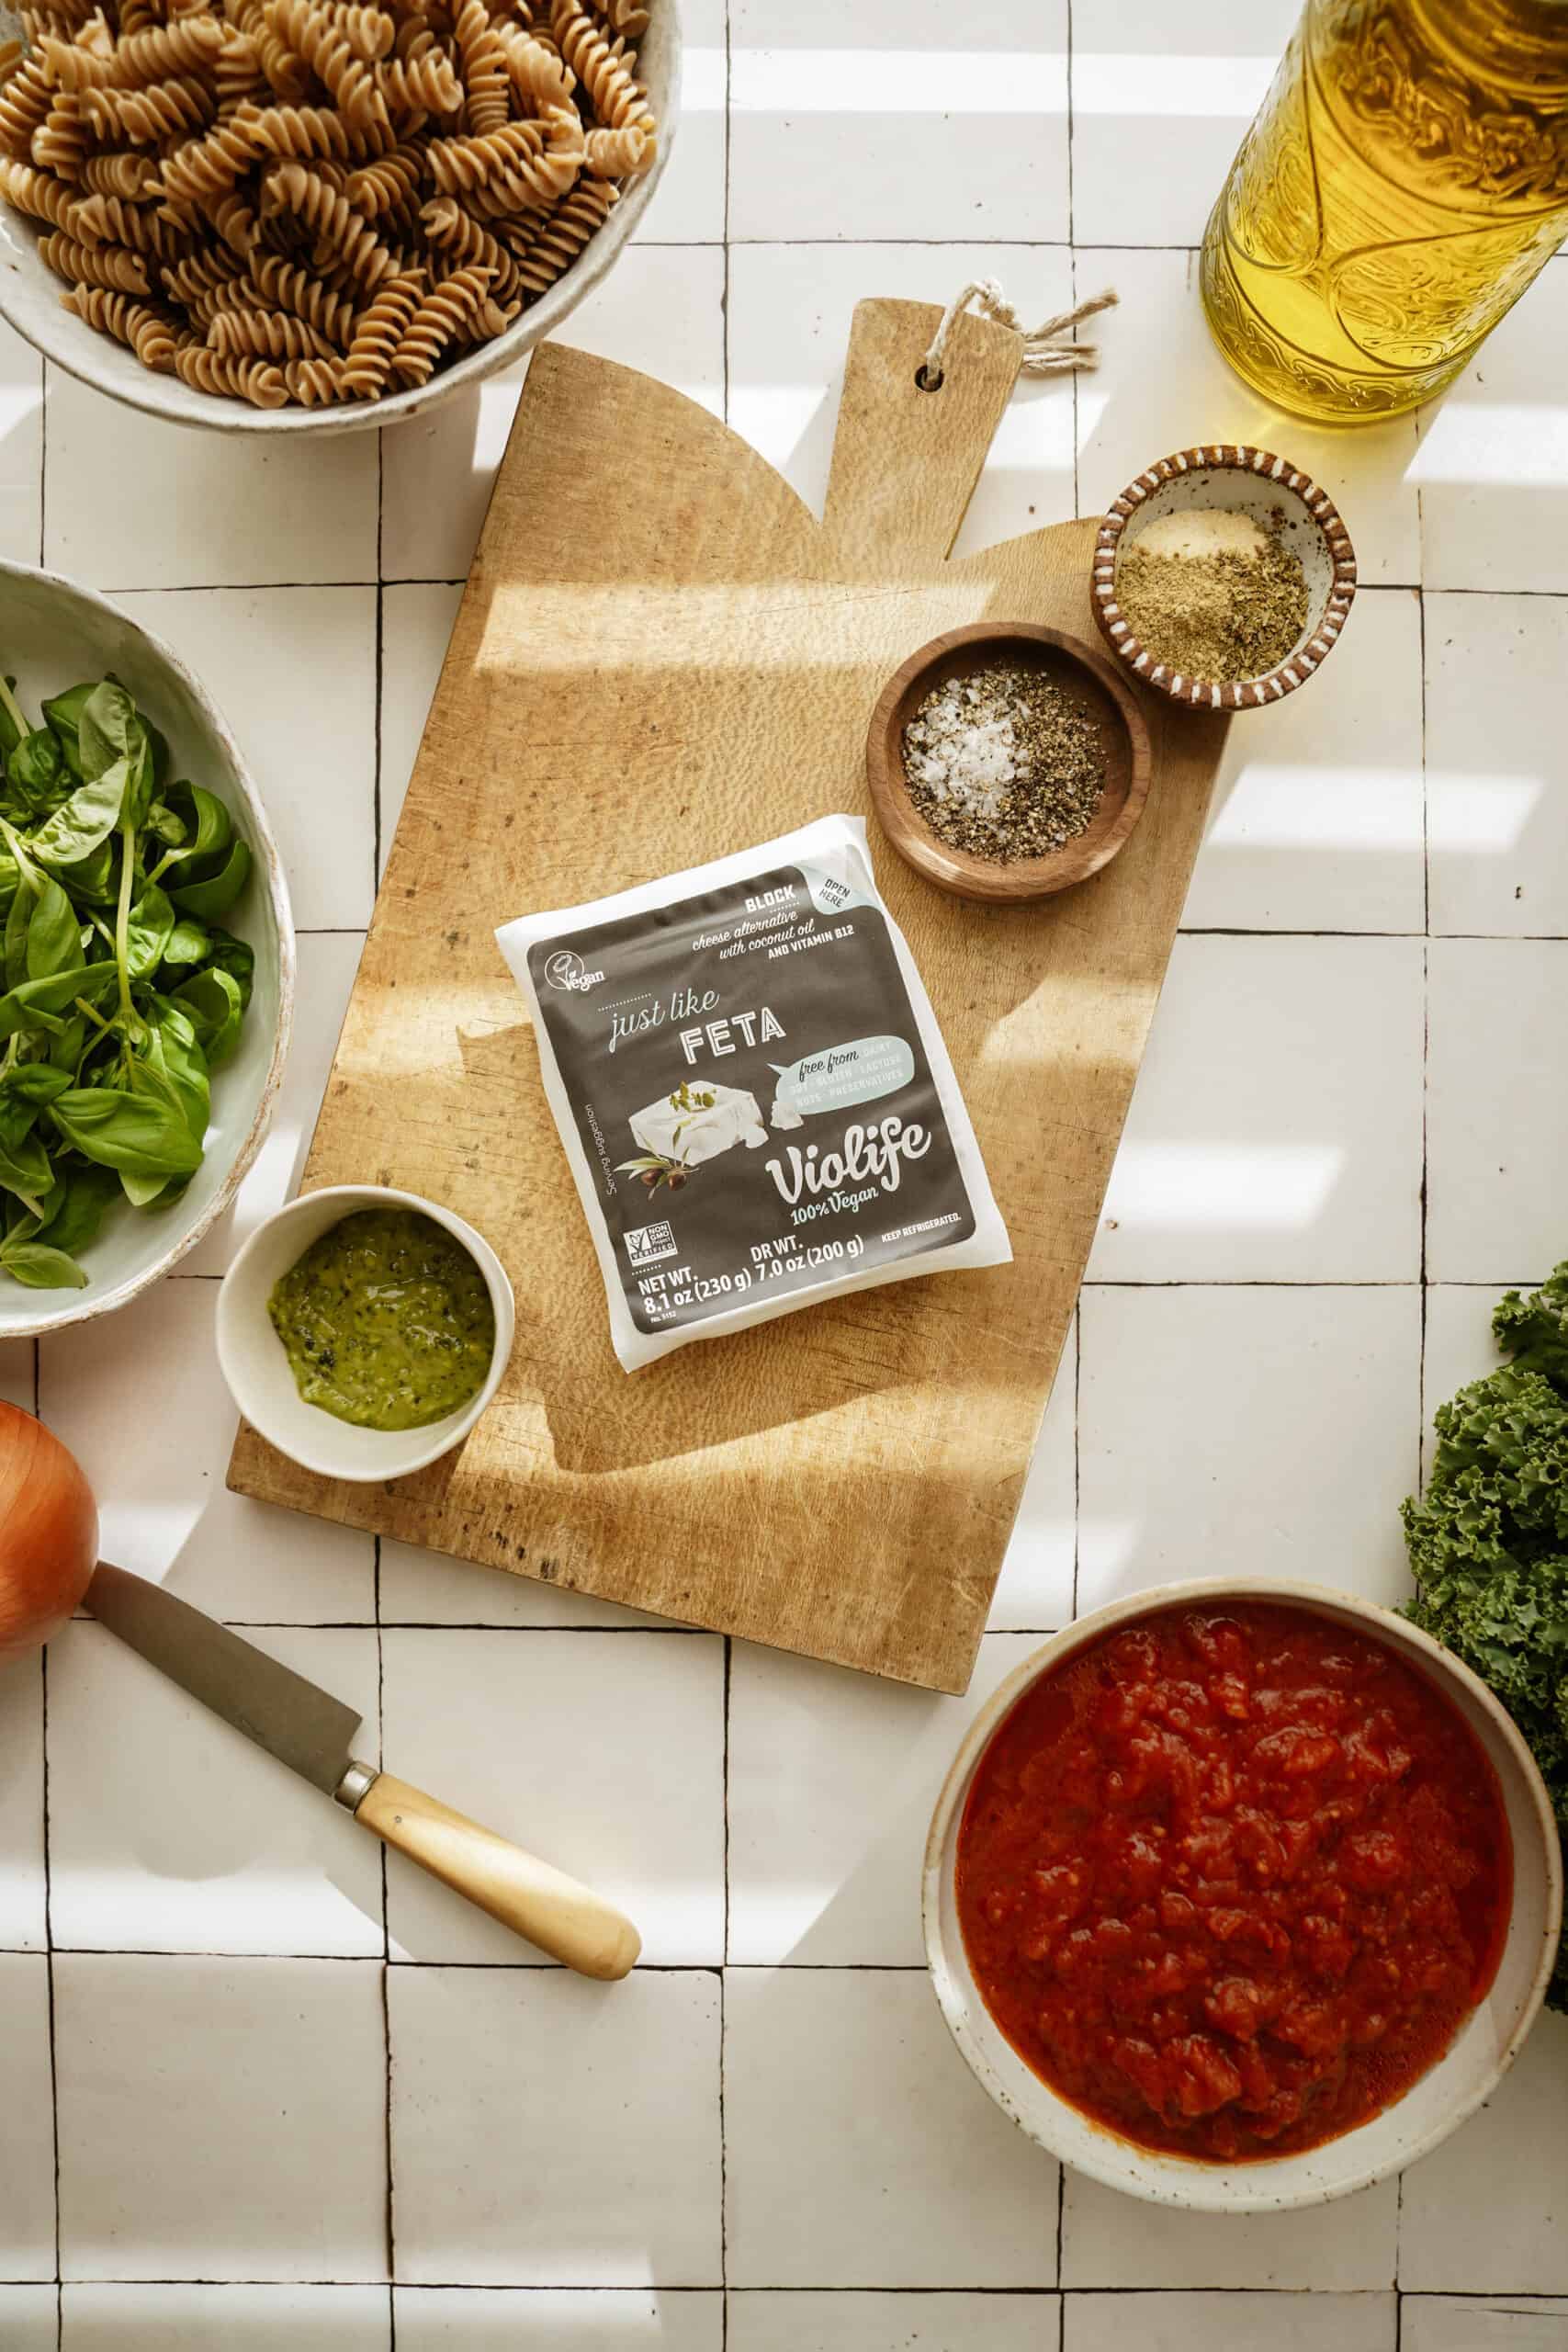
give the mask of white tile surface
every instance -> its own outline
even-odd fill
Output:
[[[479,1970],[394,1966],[389,1973],[394,2239],[400,2284],[444,2283],[458,2245],[465,2279],[474,2285],[703,2286],[720,2282],[719,1981],[709,1972],[636,1973],[617,1987],[596,1986],[558,1969]]]
[[[54,2144],[51,2104],[51,2041],[48,1962],[42,1955],[0,1953],[0,2080],[6,2094],[0,2100],[0,2281],[39,2281],[55,2277]]]
[[[720,2352],[723,2337],[723,2296],[719,2290],[483,2290],[400,2288],[394,2291],[399,2352],[513,2352],[524,2345],[546,2352]]]
[[[1511,1283],[1556,1262],[1566,1248],[1559,1171],[1568,1144],[1568,1095],[1542,1077],[1554,1068],[1562,1039],[1562,1009],[1568,986],[1568,942],[1434,939],[1429,954],[1427,1083],[1428,1182],[1427,1268],[1435,1281]]]
[[[42,527],[42,364],[37,353],[10,326],[0,324],[0,556],[10,561],[35,565],[39,560]]]
[[[1059,2322],[1059,2300],[1055,2294],[925,2294],[773,2292],[738,2292],[729,2295],[728,2352],[1054,2352]]]
[[[42,1415],[77,1455],[100,1501],[100,1542],[105,1555],[133,1572],[149,1575],[215,1614],[243,1623],[374,1621],[374,1545],[365,1534],[257,1504],[225,1491],[223,1480],[238,1418],[218,1370],[212,1330],[215,1283],[178,1277],[153,1290],[111,1318],[50,1336],[40,1345]],[[136,1419],[134,1444],[126,1444],[126,1398],[136,1395],[151,1363],[159,1368],[159,1410]]]
[[[1063,2283],[1066,2288],[1208,2290],[1272,2289],[1325,2294],[1388,2290],[1394,2282],[1399,2184],[1392,2180],[1330,2205],[1284,2213],[1238,2217],[1139,2204],[1132,2214],[1120,2194],[1069,2170],[1065,2175],[1062,2251]]]
[[[299,929],[363,928],[368,922],[374,890],[376,594],[367,587],[137,594],[125,600],[134,618],[171,642],[209,690],[243,748],[278,840]]]
[[[957,227],[993,237],[1064,243],[1068,232],[1066,0],[994,0],[983,10],[959,14],[910,8],[894,0],[799,0],[786,12],[761,0],[735,0],[731,9],[731,153],[729,233],[733,239],[946,240]]]
[[[742,1643],[733,1645],[728,1746],[729,1958],[733,1962],[920,1966],[924,1956],[919,1917],[919,1867],[935,1798],[967,1725],[1000,1681],[1040,1646],[1035,1634],[986,1636],[966,1698],[947,1699]]]
[[[462,594],[460,585],[439,582],[395,586],[384,591],[380,722],[379,836],[383,868],[391,845]]]
[[[922,1971],[728,1970],[726,1981],[725,2088],[728,2280],[736,2287],[1048,2287],[1055,2285],[1057,2167],[987,2098],[947,2034]]]
[[[996,277],[1030,322],[1068,309],[1073,300],[1070,255],[1066,249],[993,243],[912,245],[816,243],[735,247],[730,259],[728,422],[769,459],[817,514],[823,509],[846,348],[856,304],[869,296],[944,305],[968,279]],[[1021,379],[993,441],[953,550],[960,557],[1072,514],[1075,393],[1069,378]]]
[[[1089,1261],[1089,1281],[1412,1282],[1419,1272],[1422,1123],[1423,943],[1415,939],[1214,937],[1177,939]]]
[[[1568,573],[1568,255],[1552,263],[1450,400],[1421,419],[1340,434],[1279,415],[1231,378],[1204,328],[1190,250],[1298,0],[1072,0],[1073,155],[1068,220],[1068,0],[684,2],[684,128],[638,242],[566,330],[566,340],[682,387],[821,503],[850,317],[867,295],[937,302],[987,275],[1032,319],[1113,283],[1099,373],[1021,386],[980,474],[959,552],[1104,504],[1151,458],[1197,439],[1260,441],[1311,470],[1344,509],[1363,590],[1336,661],[1308,694],[1235,725],[1184,921],[1179,947],[1090,1287],[1043,1425],[971,1697],[948,1702],[735,1645],[727,1668],[718,1644],[604,1604],[226,1496],[232,1419],[212,1359],[210,1278],[298,1177],[367,917],[524,371],[410,427],[288,450],[159,427],[52,373],[0,325],[0,555],[107,584],[186,650],[235,721],[275,816],[306,932],[294,1052],[275,1129],[233,1214],[170,1284],[107,1322],[0,1349],[0,1395],[42,1411],[81,1453],[103,1502],[105,1546],[373,1708],[382,1667],[400,1769],[625,1894],[665,1959],[616,1988],[569,1980],[394,1862],[391,1919],[416,1954],[486,1953],[485,1965],[391,1967],[399,2351],[720,2352],[722,2170],[728,2172],[731,2352],[1392,2352],[1399,2190],[1244,2223],[1141,2206],[1068,2176],[1061,2194],[1065,2310],[1055,2296],[1058,2175],[988,2104],[950,2046],[918,1965],[913,1860],[931,1785],[990,1674],[1080,1608],[1155,1578],[1236,1564],[1404,1593],[1397,1500],[1414,1485],[1422,1408],[1491,1366],[1495,1299],[1566,1254],[1561,1073],[1568,899],[1561,692]],[[372,1842],[80,1623],[49,1668],[55,1934],[187,1945],[187,1953],[57,1960],[66,2257],[63,2350],[386,2352],[391,2339],[379,1860]],[[1568,2352],[1562,2019],[1551,2019],[1493,2107],[1404,2184],[1403,2352]],[[0,1668],[0,2346],[54,2352],[55,2247],[43,1894],[41,1668]],[[1416,1219],[1424,1060],[1427,1204],[1424,1367]]]
[[[0,2340],[9,2352],[58,2352],[58,2295],[55,2286],[0,2286]]]
[[[385,580],[460,580],[467,574],[497,464],[505,447],[525,369],[526,361],[427,415],[382,432],[381,569]],[[719,413],[723,398],[723,253],[716,248],[637,245],[627,250],[612,274],[572,315],[560,340],[651,374]]]
[[[1426,583],[1432,587],[1568,592],[1568,411],[1556,394],[1568,375],[1568,270],[1549,266],[1491,337],[1446,399],[1422,413],[1420,449],[1412,471],[1420,491]]]
[[[48,369],[45,563],[103,589],[197,587],[361,581],[375,578],[377,533],[377,436],[372,430],[328,439],[234,435],[180,428],[105,398],[52,366]]]
[[[1537,595],[1430,594],[1427,597],[1426,690],[1429,741],[1427,775],[1432,929],[1440,933],[1568,934],[1568,812],[1563,808],[1568,761],[1558,717],[1568,655],[1568,603]]]
[[[385,2277],[386,2156],[382,2118],[383,2030],[380,1965],[363,1962],[65,1955],[54,1961],[60,2129],[61,2264],[65,2279],[373,2281]]]
[[[995,1593],[988,1623],[991,1632],[1019,1630],[1041,1633],[1055,1630],[1071,1619],[1076,1561],[1077,1326],[1076,1314],[1067,1333]]]
[[[390,2352],[389,2291],[376,2286],[178,2285],[77,2284],[62,2290],[61,2352],[210,2352],[220,2344],[226,2352]]]
[[[383,1950],[379,1846],[338,1806],[201,1706],[101,1626],[74,1622],[51,1646],[50,1683],[51,1920],[56,1946],[96,1950],[379,1956]],[[374,1630],[268,1628],[255,1645],[364,1714],[356,1752],[376,1762],[378,1668]]]
[[[1404,2177],[1400,2222],[1400,2285],[1409,2289],[1460,2292],[1498,2290],[1568,2296],[1568,2120],[1561,2096],[1563,2065],[1568,2060],[1568,2018],[1546,2013],[1540,2018],[1518,2060],[1486,2106]]]
[[[389,1630],[382,1635],[384,1739],[389,1768],[596,1887],[623,1906],[640,1929],[649,1963],[717,1964],[724,1953],[724,1654],[716,1635],[672,1634]],[[394,1953],[423,1961],[515,1962],[542,1956],[398,1856],[388,1856],[388,1918]]]
[[[1421,616],[1415,590],[1362,587],[1331,663],[1302,692],[1264,711],[1238,715],[1231,729],[1205,839],[1182,915],[1186,929],[1408,933],[1424,929]],[[1433,723],[1434,760],[1450,757]]]
[[[1153,1583],[1232,1570],[1341,1582],[1373,1598],[1393,1600],[1407,1589],[1396,1506],[1416,1478],[1420,1306],[1415,1287],[1261,1287],[1087,1288],[1081,1300],[1079,1611]]]
[[[1297,17],[1293,0],[1262,0],[1243,13],[1227,0],[1201,0],[1176,10],[1157,0],[1073,0],[1073,234],[1078,244],[1195,245]]]
[[[1495,2297],[1453,2297],[1408,2296],[1403,2306],[1402,2352],[1560,2352],[1568,2339],[1568,2299],[1550,2298],[1535,2301],[1505,2294]]]
[[[1413,474],[1416,432],[1408,418],[1349,433],[1280,415],[1231,373],[1209,335],[1199,296],[1195,253],[1077,247],[1074,261],[1080,297],[1112,284],[1122,296],[1120,311],[1095,322],[1103,355],[1098,373],[1078,378],[1078,513],[1101,514],[1133,477],[1158,458],[1191,445],[1237,441],[1277,450],[1314,479],[1337,503],[1354,540],[1361,582],[1414,584],[1421,578],[1418,506]]]
[[[43,1672],[39,1656],[29,1653],[0,1662],[0,1951],[38,1951],[45,1946]]]
[[[682,58],[680,118],[673,151],[655,197],[638,229],[638,243],[722,243],[725,234],[728,57],[725,0],[683,0],[682,10]]]
[[[1063,2352],[1121,2352],[1132,2338],[1144,2352],[1190,2352],[1199,2342],[1210,2352],[1254,2352],[1265,2343],[1275,2352],[1393,2352],[1400,2340],[1394,2295],[1297,2294],[1213,2294],[1148,2293],[1132,2299],[1116,2295],[1085,2295],[1067,2298]]]

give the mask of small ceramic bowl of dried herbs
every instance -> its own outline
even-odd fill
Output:
[[[1006,903],[1038,899],[1079,883],[1104,867],[1130,836],[1144,808],[1152,773],[1151,745],[1144,712],[1114,667],[1089,644],[1043,625],[981,623],[948,632],[919,648],[887,682],[874,710],[867,740],[867,783],[883,831],[905,862],[951,893],[969,899]]]
[[[1095,619],[1112,651],[1134,676],[1180,705],[1225,711],[1264,707],[1307,683],[1334,649],[1354,598],[1358,568],[1349,536],[1332,501],[1307,476],[1273,453],[1239,444],[1190,448],[1161,459],[1136,477],[1115,501],[1099,528],[1090,582]]]

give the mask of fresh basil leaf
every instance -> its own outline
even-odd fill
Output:
[[[0,1094],[9,1095],[33,1104],[46,1103],[69,1089],[72,1082],[70,1075],[43,1061],[16,1062],[0,1073]]]
[[[239,982],[228,972],[216,967],[208,967],[175,990],[175,1001],[187,1010],[195,1023],[197,1038],[209,1067],[216,1068],[228,1057],[237,1041],[243,1008]]]
[[[14,697],[17,681],[14,675],[6,675],[4,683],[5,693],[0,694],[0,757],[7,757],[28,730],[24,718]]]
[[[32,837],[28,845],[34,855],[44,864],[67,867],[85,859],[106,843],[119,823],[130,780],[128,761],[121,759],[97,777],[79,786]]]
[[[51,878],[33,903],[26,937],[26,978],[34,980],[79,966],[83,955],[80,922],[68,897],[58,882]]]
[[[85,1015],[76,1013],[62,1021],[51,1022],[47,1050],[48,1066],[66,1073],[73,1082],[86,1047],[88,1024]]]
[[[197,880],[172,889],[169,893],[176,908],[207,922],[226,913],[240,898],[249,878],[252,862],[249,849],[243,840],[234,840],[219,871],[209,878]]]
[[[23,1100],[0,1100],[0,1185],[33,1203],[49,1191],[53,1181],[48,1148],[34,1131],[39,1107]]]
[[[215,925],[210,932],[210,947],[208,960],[215,967],[227,972],[238,982],[241,992],[242,1011],[248,1010],[252,995],[255,957],[254,949],[245,942]]]
[[[114,1170],[90,1164],[72,1166],[45,1203],[46,1219],[38,1237],[73,1257],[96,1237],[107,1204],[119,1194],[120,1184]]]
[[[169,967],[194,967],[212,960],[212,938],[206,929],[192,918],[181,916],[174,920],[171,931],[163,949],[163,962]]]
[[[106,678],[94,688],[81,707],[78,718],[78,744],[83,775],[89,782],[107,772],[117,761],[133,756],[147,740],[133,699],[118,682]]]
[[[164,1007],[148,1044],[147,1059],[167,1082],[197,1144],[203,1142],[209,1119],[210,1092],[208,1060],[189,1022],[172,1003]]]
[[[58,738],[46,727],[25,735],[6,760],[7,796],[28,823],[57,807],[70,789],[70,772],[66,769]]]
[[[89,1159],[124,1174],[161,1180],[195,1173],[202,1159],[201,1144],[194,1137],[173,1090],[131,1091],[122,1088],[77,1088],[55,1100],[47,1113],[67,1142]]]
[[[90,1278],[81,1266],[62,1250],[39,1240],[8,1238],[0,1245],[0,1268],[28,1287],[44,1289],[85,1287]]]
[[[152,754],[153,792],[161,795],[168,781],[172,767],[172,753],[167,738],[162,730],[143,716],[141,722]]]
[[[59,696],[45,700],[42,706],[45,721],[60,740],[62,754],[73,775],[80,781],[84,776],[78,737],[81,712],[97,688],[99,681],[89,681],[73,687]]]
[[[182,826],[181,841],[174,855],[163,861],[167,867],[177,863],[187,869],[197,869],[188,878],[199,878],[209,874],[230,847],[233,833],[232,821],[226,805],[216,796],[200,787],[183,782],[175,784],[164,796],[163,805]]]
[[[149,807],[146,818],[146,830],[166,846],[178,846],[185,841],[186,830],[177,812],[164,800],[156,799]]]
[[[164,891],[156,884],[147,884],[130,910],[127,938],[128,978],[133,982],[148,979],[154,974],[166,953],[168,941],[175,924],[175,911]]]
[[[117,970],[112,961],[77,967],[45,978],[23,981],[0,997],[0,1037],[42,1027],[57,1033],[62,1025],[53,1018],[79,997],[91,1001],[117,984]]]
[[[17,890],[7,910],[4,938],[4,976],[7,989],[15,987],[27,978],[27,944],[35,896],[33,890],[24,888]]]

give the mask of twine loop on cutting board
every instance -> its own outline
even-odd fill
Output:
[[[973,304],[986,318],[1021,333],[1025,345],[1020,372],[1038,377],[1093,368],[1099,364],[1099,345],[1068,341],[1070,331],[1081,322],[1118,303],[1119,298],[1114,289],[1107,289],[1032,329],[1026,328],[996,279],[981,279],[964,286],[945,310],[915,380],[922,390],[934,391],[942,387],[946,344],[954,320]]]

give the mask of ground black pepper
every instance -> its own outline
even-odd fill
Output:
[[[1092,821],[1106,786],[1107,746],[1103,727],[1093,712],[1073,700],[1043,671],[997,660],[929,692],[903,730],[904,768],[911,802],[939,841],[995,863],[1008,863],[1050,854],[1083,833]]]

